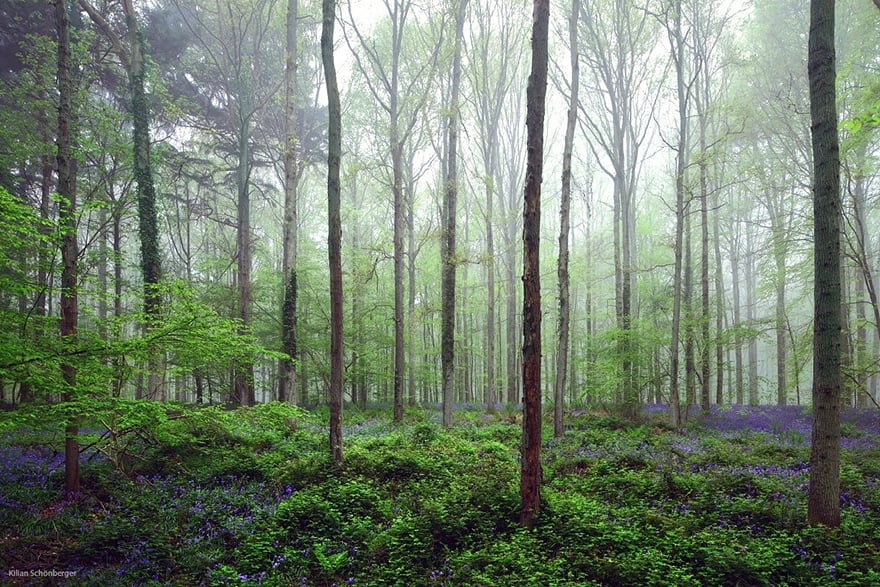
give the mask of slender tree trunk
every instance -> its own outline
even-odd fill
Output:
[[[250,330],[251,304],[251,280],[250,193],[250,126],[249,115],[244,105],[240,105],[238,109],[239,132],[238,139],[237,202],[237,272],[238,294],[238,313],[240,321],[239,334],[246,335]],[[243,358],[235,367],[234,380],[234,400],[239,405],[250,406],[255,404],[254,389],[254,374],[252,360]],[[244,94],[247,90],[240,88],[240,93]]]
[[[723,396],[725,373],[723,336],[724,330],[724,298],[723,263],[721,251],[720,222],[719,218],[721,206],[717,191],[714,199],[713,230],[714,253],[715,323],[716,377],[716,404],[720,405],[724,403]],[[728,348],[728,370],[729,368],[729,346]]]
[[[458,186],[457,165],[458,165],[459,101],[461,79],[462,41],[467,0],[460,0],[455,16],[456,33],[455,37],[451,88],[448,108],[447,131],[447,155],[448,159],[444,190],[441,247],[441,349],[443,420],[444,427],[450,427],[452,423],[452,410],[454,399],[455,354],[456,268],[456,225]]]
[[[403,418],[403,384],[405,363],[404,350],[404,312],[403,261],[405,253],[403,243],[404,221],[404,209],[402,166],[402,147],[398,135],[398,99],[397,78],[398,68],[396,63],[392,68],[392,89],[390,98],[391,110],[390,132],[393,184],[393,249],[394,293],[394,356],[393,379],[393,422],[401,422]],[[399,52],[395,51],[394,56],[396,62]]]
[[[705,115],[701,113],[699,134],[700,148],[699,174],[700,194],[701,246],[700,268],[701,282],[701,315],[700,322],[702,343],[701,354],[701,364],[700,399],[702,411],[706,413],[710,410],[710,352],[711,348],[710,329],[709,263],[708,183],[708,171],[706,145],[706,126]]]
[[[746,296],[746,320],[749,326],[754,327],[756,319],[757,289],[755,260],[756,254],[754,242],[754,235],[751,227],[747,227],[746,240],[746,264],[745,268]],[[751,336],[749,340],[748,351],[748,391],[749,405],[759,405],[757,337]]]
[[[740,244],[740,224],[738,218],[735,222],[734,234],[731,238],[730,243],[732,294],[734,338],[735,364],[734,371],[736,403],[741,405],[745,402],[743,352],[743,338],[741,332],[742,321],[741,316],[740,285]]]
[[[850,325],[850,309],[851,303],[847,273],[846,254],[841,246],[840,271],[840,321],[841,327],[840,346],[840,359],[842,373],[853,374],[853,354],[852,333]],[[847,385],[847,378],[842,378],[841,400],[841,408],[852,407],[854,398],[854,387],[851,383]],[[845,226],[841,211],[840,234],[845,234]]]
[[[490,414],[495,412],[498,399],[496,384],[495,364],[496,346],[496,330],[495,325],[496,307],[495,262],[493,221],[494,201],[495,196],[493,187],[486,184],[486,261],[487,295],[486,328],[486,392],[487,410]]]
[[[670,425],[677,427],[681,425],[682,419],[680,408],[679,377],[679,351],[682,309],[683,277],[684,230],[687,212],[685,204],[685,174],[688,163],[688,105],[683,65],[683,46],[679,42],[678,46],[674,45],[676,70],[679,130],[676,158],[676,221],[674,250],[673,309],[670,351],[670,376],[669,417]],[[681,36],[681,4],[678,0],[675,5],[675,18],[676,36]]]
[[[343,302],[341,246],[340,186],[341,142],[341,106],[333,50],[336,0],[322,0],[322,13],[321,52],[327,89],[329,118],[328,141],[328,171],[327,182],[328,204],[328,253],[330,273],[330,327],[331,333],[330,356],[331,365],[330,382],[330,445],[332,460],[338,466],[342,464],[343,458],[342,424],[343,420]]]
[[[577,38],[577,26],[580,9],[580,0],[573,0],[569,22],[569,35],[571,74],[569,105],[563,152],[563,163],[561,185],[559,248],[558,265],[559,313],[557,331],[557,365],[554,392],[554,436],[561,437],[564,432],[564,401],[568,372],[570,315],[569,266],[569,248],[572,158],[575,128],[577,123],[577,111],[579,100],[579,64]]]
[[[685,339],[684,343],[685,363],[685,380],[687,405],[688,409],[696,403],[696,374],[694,312],[693,307],[693,276],[692,253],[692,218],[690,214],[690,200],[687,205],[688,211],[685,216],[684,257],[684,288],[683,297],[685,320]]]
[[[859,270],[854,281],[857,325],[856,329],[854,363],[856,368],[855,375],[855,405],[860,408],[868,408],[868,397],[867,393],[870,356],[868,352],[868,337],[866,325],[866,281],[864,277],[865,273],[862,269],[866,267],[871,256],[868,239],[865,228],[867,223],[865,208],[866,201],[865,176],[863,169],[866,159],[863,147],[856,156],[856,171],[854,179],[853,197],[854,213],[856,224],[856,245],[859,249],[855,252],[859,266]]]
[[[540,207],[544,149],[543,143],[548,57],[549,0],[534,0],[533,9],[532,50],[532,68],[527,87],[527,163],[524,196],[523,229],[524,262],[523,277],[523,428],[520,487],[520,524],[527,528],[533,527],[540,510],[541,463],[540,458],[541,436],[541,303],[540,280]]]
[[[508,249],[508,260],[506,280],[507,284],[506,289],[506,323],[507,334],[506,343],[507,347],[506,360],[507,384],[506,403],[512,406],[518,403],[519,379],[517,375],[517,338],[516,334],[518,326],[516,304],[517,297],[515,288],[516,276],[514,265],[517,256],[515,246],[511,244]]]
[[[842,388],[840,365],[840,290],[839,276],[840,248],[839,221],[841,213],[839,148],[837,129],[835,51],[834,42],[835,0],[811,0],[811,18],[808,59],[810,90],[812,143],[814,167],[814,304],[813,417],[807,516],[810,523],[836,527],[840,525],[840,399]]]
[[[785,253],[780,250],[782,246],[781,239],[784,238],[780,232],[774,236],[776,271],[776,297],[775,320],[777,360],[777,405],[785,405],[787,401],[787,357],[786,334],[785,301],[787,271]]]
[[[75,113],[73,105],[74,86],[71,56],[71,36],[67,0],[55,0],[55,12],[58,37],[58,87],[59,97],[57,146],[58,192],[60,198],[59,223],[63,230],[61,248],[62,265],[60,334],[64,343],[75,349],[78,325],[77,262],[78,255],[76,205],[76,161],[72,154],[74,143],[72,128],[75,124]],[[65,425],[65,493],[70,494],[78,492],[80,487],[78,429],[75,419]],[[61,365],[65,386],[61,401],[70,402],[74,400],[77,381],[77,368],[69,362]]]
[[[413,204],[414,190],[410,180],[407,192],[408,199],[407,206],[407,235],[408,241],[407,252],[408,260],[407,264],[408,280],[408,316],[407,320],[408,328],[407,337],[408,341],[407,352],[409,406],[415,406],[417,401],[416,390],[415,363],[415,328],[416,314],[415,310],[416,302],[416,260],[414,218],[414,208]],[[410,158],[410,169],[412,169],[412,162]]]
[[[285,193],[283,232],[283,252],[282,281],[284,290],[282,308],[282,352],[288,356],[279,361],[279,379],[278,400],[296,404],[296,372],[295,363],[297,356],[297,315],[298,285],[297,280],[298,196],[297,191],[299,175],[298,171],[296,126],[297,118],[297,82],[298,38],[297,34],[298,8],[298,0],[287,0],[286,38],[285,91],[284,189]]]

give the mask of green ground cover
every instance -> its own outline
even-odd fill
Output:
[[[518,425],[506,417],[489,417],[478,409],[459,408],[454,428],[444,432],[433,409],[409,410],[404,425],[392,426],[386,409],[346,413],[345,467],[338,471],[330,464],[325,413],[272,404],[234,411],[140,404],[115,427],[115,439],[101,425],[85,431],[82,494],[60,501],[62,479],[58,432],[6,425],[0,455],[0,566],[8,584],[121,585],[445,585],[449,586],[510,585],[740,585],[880,585],[880,412],[846,412],[843,426],[842,527],[834,531],[805,525],[810,413],[796,407],[717,408],[678,431],[664,426],[660,407],[647,408],[644,421],[634,426],[609,415],[583,414],[570,419],[568,432],[560,439],[545,438],[543,510],[534,532],[518,528]],[[66,579],[22,576],[41,571],[76,573]]]

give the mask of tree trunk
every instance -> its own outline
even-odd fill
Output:
[[[415,310],[416,302],[416,258],[417,252],[415,247],[414,210],[413,200],[414,196],[414,189],[411,179],[408,183],[407,196],[407,235],[408,243],[407,247],[408,257],[407,267],[408,279],[408,301],[407,338],[409,342],[407,349],[407,357],[409,406],[415,406],[417,402],[415,368],[415,326],[416,314]],[[409,162],[410,171],[412,168],[412,160],[410,157]]]
[[[532,68],[527,87],[527,163],[524,196],[523,227],[524,264],[523,268],[523,432],[520,487],[520,524],[530,529],[534,526],[540,507],[541,464],[540,459],[541,435],[541,314],[540,269],[539,263],[541,186],[543,169],[543,140],[548,57],[549,0],[534,0],[532,40]]]
[[[457,166],[458,162],[459,100],[461,78],[462,40],[467,0],[460,0],[455,16],[456,33],[454,43],[454,49],[451,88],[448,106],[447,133],[447,155],[448,159],[444,190],[441,236],[441,379],[444,427],[450,427],[452,423],[452,415],[455,367],[455,320],[456,302],[455,298],[456,276],[456,225],[458,186]]]
[[[741,405],[745,402],[743,362],[743,338],[741,332],[742,321],[741,317],[740,284],[740,222],[737,217],[730,241],[730,245],[733,317],[735,362],[734,372],[736,403]]]
[[[148,334],[157,327],[160,319],[162,295],[159,286],[161,267],[155,192],[150,155],[150,136],[149,132],[150,116],[149,101],[145,89],[145,64],[143,36],[139,30],[132,0],[125,0],[123,4],[125,12],[130,47],[129,76],[133,122],[134,172],[138,202],[138,216],[142,271],[144,286],[144,300],[145,330]],[[149,355],[148,397],[155,400],[165,401],[164,381],[164,362],[161,349],[154,349]]]
[[[702,344],[701,353],[701,367],[700,396],[701,408],[704,413],[708,413],[710,406],[710,352],[711,348],[710,329],[709,263],[708,191],[708,173],[706,143],[706,126],[705,113],[701,113],[699,134],[700,148],[699,174],[700,196],[701,242],[700,272],[701,278],[701,313],[700,320]]]
[[[842,385],[840,366],[840,223],[841,208],[840,193],[840,165],[837,127],[834,31],[834,0],[811,0],[811,13],[808,60],[808,71],[810,84],[811,128],[814,169],[813,185],[814,217],[814,304],[813,415],[807,516],[809,523],[837,527],[840,523],[840,400]]]
[[[238,138],[237,203],[237,246],[238,315],[241,323],[238,332],[242,335],[249,334],[251,310],[251,256],[249,178],[251,169],[250,154],[250,120],[245,105],[240,104],[238,110],[239,133]],[[248,358],[241,358],[235,367],[234,380],[234,400],[238,405],[251,406],[255,404],[253,362]],[[247,90],[240,86],[240,93],[244,94]]]
[[[76,206],[76,161],[72,155],[74,141],[71,128],[75,125],[75,113],[73,105],[74,86],[71,56],[70,25],[67,0],[55,0],[55,11],[58,40],[57,56],[58,62],[58,91],[59,95],[57,153],[59,208],[59,224],[62,228],[61,256],[62,260],[60,334],[65,345],[75,350],[78,324],[77,263],[78,254]],[[65,425],[65,493],[73,495],[80,489],[78,430],[76,420],[72,419]],[[72,402],[75,398],[77,368],[69,362],[61,365],[65,386],[61,401]]]
[[[787,271],[786,264],[786,253],[783,243],[784,235],[782,234],[781,221],[773,222],[771,217],[771,222],[774,227],[774,256],[776,267],[775,290],[776,288],[775,321],[777,360],[777,405],[785,405],[787,401],[787,358],[785,300]]]
[[[557,365],[554,392],[554,437],[561,437],[564,432],[564,401],[568,372],[570,321],[569,260],[569,247],[572,159],[574,137],[579,99],[579,64],[577,40],[577,25],[580,8],[580,0],[573,0],[569,22],[569,34],[571,74],[571,90],[564,143],[560,203],[560,222],[558,264],[559,312],[557,331]]]
[[[685,339],[684,344],[685,366],[686,405],[688,409],[696,403],[696,375],[694,314],[693,305],[693,276],[692,253],[692,218],[690,214],[690,201],[686,202],[684,248],[684,285],[683,297],[685,320]]]
[[[756,254],[753,233],[751,227],[747,227],[746,240],[746,261],[745,270],[746,296],[746,323],[751,327],[755,327],[757,296],[756,271],[755,260]],[[750,335],[748,347],[748,404],[754,406],[759,404],[757,338]]]
[[[398,68],[400,33],[397,29],[397,23],[393,24],[396,37],[392,42],[394,46],[393,52],[392,83],[390,98],[390,145],[392,164],[393,224],[394,334],[393,395],[393,421],[400,423],[403,418],[403,383],[405,363],[404,358],[404,312],[403,261],[405,252],[403,244],[404,216],[402,161],[402,146],[398,134]]]
[[[679,378],[679,354],[683,289],[683,275],[684,229],[686,221],[685,192],[685,175],[688,164],[688,104],[683,66],[683,45],[672,46],[675,54],[679,124],[679,132],[676,157],[676,221],[674,250],[673,309],[670,351],[670,374],[669,421],[671,426],[678,427],[682,422],[680,407]],[[681,37],[681,10],[680,1],[675,4],[674,23],[676,36]]]
[[[331,333],[330,356],[331,367],[330,380],[330,445],[332,461],[338,466],[342,464],[343,458],[342,420],[343,396],[343,302],[341,246],[340,184],[341,144],[341,108],[333,49],[336,0],[322,0],[321,54],[327,89],[329,118],[328,141],[328,171],[327,182],[328,204],[328,254],[330,274],[330,327]]]
[[[285,101],[284,186],[285,193],[283,230],[282,286],[284,290],[282,308],[282,352],[288,356],[279,361],[279,378],[278,401],[296,404],[296,372],[295,363],[297,356],[297,312],[298,290],[297,278],[298,200],[297,190],[299,175],[297,160],[297,141],[296,132],[297,110],[297,81],[298,39],[297,34],[298,0],[287,0],[286,38]]]
[[[717,190],[714,202],[715,211],[713,215],[713,225],[714,259],[715,263],[714,274],[715,300],[715,334],[716,366],[716,395],[715,402],[719,405],[723,404],[723,395],[725,375],[724,352],[724,347],[722,343],[724,328],[724,296],[723,263],[721,251],[720,222],[719,218],[721,206]],[[728,362],[729,360],[729,346],[728,348]]]
[[[856,329],[854,358],[855,372],[855,406],[861,408],[868,408],[868,376],[871,357],[868,351],[868,335],[866,325],[866,282],[864,268],[868,266],[868,260],[871,256],[868,238],[866,232],[867,220],[865,208],[866,204],[866,195],[864,166],[866,162],[865,147],[860,147],[856,155],[856,169],[854,178],[853,197],[857,249],[855,255],[859,266],[854,283],[855,290],[854,294],[857,324]],[[870,270],[866,273],[870,276]]]

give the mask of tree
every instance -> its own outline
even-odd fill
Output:
[[[840,458],[840,402],[842,387],[840,364],[841,328],[840,237],[839,233],[841,212],[839,143],[837,131],[835,47],[835,0],[811,0],[808,63],[813,164],[814,272],[813,414],[807,518],[810,523],[836,527],[840,525],[839,480]]]
[[[322,0],[321,53],[327,90],[329,119],[328,128],[328,161],[327,184],[328,214],[328,253],[330,273],[330,328],[331,332],[330,353],[331,366],[330,379],[330,445],[332,460],[338,466],[343,462],[342,413],[343,387],[343,299],[341,249],[340,184],[341,142],[341,106],[333,50],[336,0]]]
[[[79,0],[79,4],[108,38],[128,76],[130,93],[130,106],[133,125],[133,168],[137,194],[141,263],[144,290],[143,299],[146,332],[148,333],[158,326],[161,313],[162,296],[159,286],[161,275],[161,262],[155,192],[150,151],[150,104],[145,85],[146,73],[146,60],[144,39],[139,27],[132,0],[123,0],[123,9],[127,26],[129,51],[126,51],[121,39],[104,18],[87,0]],[[164,376],[161,358],[157,350],[150,354],[150,363],[147,396],[153,399],[164,400]]]
[[[455,30],[451,86],[447,108],[447,168],[444,189],[441,224],[441,375],[443,414],[443,425],[448,428],[452,423],[452,409],[454,385],[455,356],[456,269],[458,261],[456,257],[456,224],[458,189],[458,172],[459,101],[461,80],[462,42],[467,0],[460,0],[455,11]]]
[[[298,229],[297,202],[297,185],[298,181],[296,124],[297,118],[297,73],[298,41],[297,34],[298,0],[288,0],[286,26],[285,93],[284,185],[285,195],[283,229],[283,247],[282,280],[284,292],[282,306],[282,351],[288,356],[280,361],[279,386],[278,400],[296,403],[296,378],[295,361],[297,353],[297,273],[296,269]]]
[[[523,275],[523,433],[520,487],[520,524],[531,530],[540,510],[541,463],[540,458],[541,436],[541,306],[540,279],[540,213],[543,166],[543,139],[548,59],[549,0],[533,0],[532,63],[527,89],[527,161],[524,196],[523,225],[524,266]]]
[[[680,410],[679,377],[679,349],[683,280],[684,227],[687,221],[687,208],[685,198],[685,174],[688,166],[689,148],[689,93],[690,82],[687,77],[682,27],[681,0],[676,0],[671,9],[672,22],[668,24],[667,29],[676,75],[676,93],[678,104],[679,127],[678,140],[676,147],[676,171],[675,180],[676,202],[676,216],[674,252],[673,299],[670,371],[669,418],[671,426],[679,426],[682,421]]]
[[[579,70],[577,24],[580,11],[580,0],[572,0],[569,24],[569,34],[571,74],[569,105],[563,151],[563,162],[561,188],[558,266],[559,311],[557,331],[557,366],[554,390],[554,436],[561,437],[564,431],[564,412],[563,405],[568,373],[570,317],[569,250],[570,215],[572,165],[572,155],[579,97]]]
[[[73,67],[71,59],[71,38],[67,0],[55,0],[55,11],[58,40],[58,85],[59,99],[57,144],[58,192],[61,202],[59,209],[59,223],[62,232],[61,251],[62,263],[61,288],[61,311],[60,334],[65,344],[75,348],[78,328],[77,264],[78,252],[77,234],[76,161],[72,153],[75,143],[72,128],[75,124]],[[72,421],[65,426],[65,492],[69,494],[78,492],[80,488],[78,430],[76,422]],[[66,387],[62,395],[63,402],[74,401],[77,376],[76,366],[66,361],[61,367]]]

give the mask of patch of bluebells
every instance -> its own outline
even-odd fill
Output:
[[[111,515],[99,516],[87,531],[77,552],[72,553],[71,567],[87,569],[100,566],[107,572],[135,579],[134,584],[161,580],[174,572],[178,564],[199,571],[227,563],[227,558],[246,537],[256,532],[275,511],[279,502],[294,491],[288,486],[277,488],[249,477],[232,475],[204,482],[173,475],[139,476],[132,484],[120,485],[118,499],[127,504],[124,512],[120,509]],[[262,580],[254,574],[247,582]]]
[[[22,445],[0,445],[0,525],[10,523],[13,518],[22,514],[34,517],[48,504],[57,500],[62,490],[64,455],[45,446]],[[85,464],[87,456],[80,455],[81,468]],[[65,507],[59,502],[56,507]]]
[[[816,574],[820,576],[826,576],[830,582],[837,580],[837,564],[844,558],[842,553],[838,551],[833,553],[826,561],[816,555],[811,553],[801,542],[797,542],[791,548],[792,553],[812,570]]]

